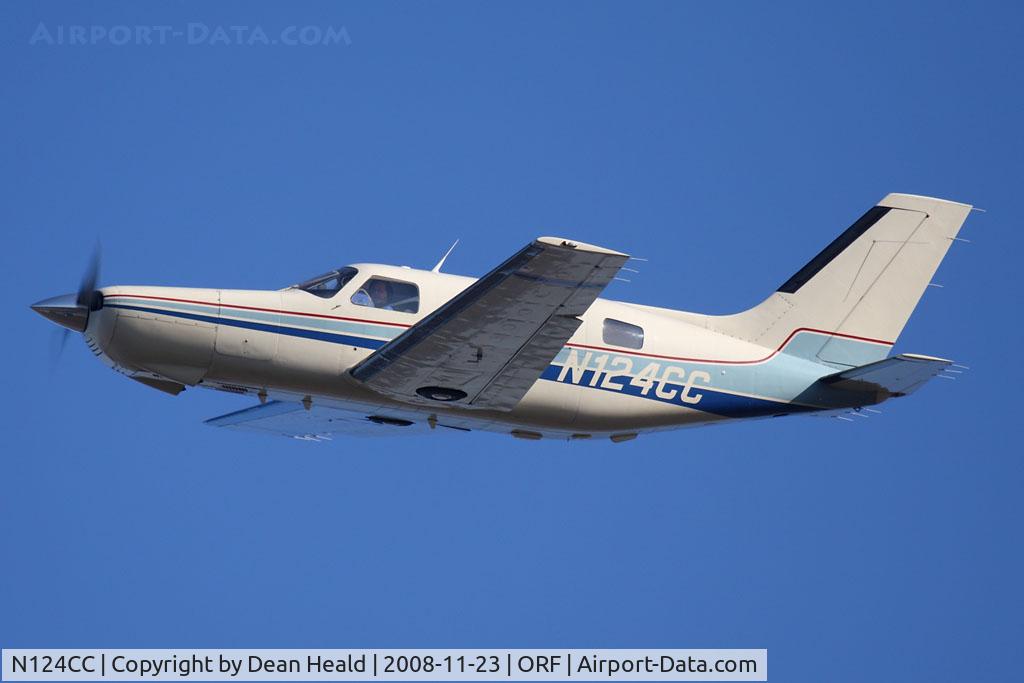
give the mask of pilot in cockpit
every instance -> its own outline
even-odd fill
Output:
[[[393,298],[391,292],[391,287],[389,283],[383,280],[377,279],[372,279],[361,288],[352,296],[351,301],[358,305],[373,307],[386,310],[395,310],[391,304]]]

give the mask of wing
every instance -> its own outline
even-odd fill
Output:
[[[357,365],[350,373],[370,388],[389,397],[407,403],[431,404],[435,401],[452,401],[461,407],[512,410],[580,325],[580,318],[627,260],[628,255],[594,246],[545,236],[532,242],[488,274]]]
[[[953,362],[949,360],[913,354],[902,354],[831,375],[821,380],[837,388],[864,391],[883,392],[893,396],[903,396],[917,390],[926,382],[948,368]]]
[[[425,432],[428,428],[426,424],[389,416],[378,415],[368,416],[364,414],[313,404],[307,410],[302,403],[283,401],[271,401],[207,420],[205,424],[212,426],[286,436],[297,439],[311,441],[330,441],[335,435],[356,436],[390,436]]]

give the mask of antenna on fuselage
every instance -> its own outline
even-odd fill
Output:
[[[438,273],[447,259],[459,242],[459,239],[456,239],[455,241],[440,260],[434,267],[430,272]]]

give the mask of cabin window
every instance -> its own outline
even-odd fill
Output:
[[[362,284],[351,298],[351,302],[357,305],[408,313],[417,313],[419,306],[419,293],[418,288],[415,284],[378,277],[372,277]]]
[[[644,338],[644,332],[642,328],[636,325],[612,319],[605,319],[603,326],[603,340],[605,344],[633,349],[642,349]]]
[[[310,293],[322,298],[331,298],[341,290],[357,273],[356,269],[350,267],[346,267],[341,269],[329,272],[295,286],[299,289]]]

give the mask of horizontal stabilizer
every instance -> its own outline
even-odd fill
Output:
[[[863,392],[874,392],[886,394],[890,397],[899,397],[911,393],[954,363],[950,360],[914,354],[901,354],[896,356],[824,377],[821,381],[835,388]]]

